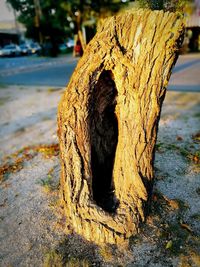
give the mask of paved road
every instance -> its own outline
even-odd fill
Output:
[[[16,85],[35,85],[58,86],[65,86],[69,79],[77,63],[78,59],[68,55],[69,56],[64,56],[56,58],[44,58],[35,56],[33,57],[28,57],[6,58],[0,58],[0,84],[7,85],[15,84]]]
[[[178,91],[189,92],[200,92],[200,53],[198,54],[192,54],[182,55],[180,56],[174,69],[173,68],[173,73],[170,79],[168,87],[168,90]]]
[[[65,86],[67,83],[77,63],[77,58],[73,58],[71,55],[53,58],[45,58],[34,56],[30,57],[8,58],[0,58],[0,84],[9,85],[13,84],[22,85],[36,85],[59,86]],[[200,92],[200,54],[189,54],[187,55],[180,56],[178,61],[173,71],[168,88],[169,90],[182,91]]]

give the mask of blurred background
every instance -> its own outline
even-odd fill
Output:
[[[98,26],[104,18],[130,8],[136,7],[145,7],[153,9],[163,9],[173,11],[183,12],[186,19],[187,30],[186,30],[182,53],[200,51],[200,0],[138,0],[134,1],[126,0],[99,0],[95,1],[89,0],[70,0],[72,1],[60,0],[56,1],[52,0],[0,0],[0,56],[10,56],[29,55],[36,54],[46,56],[56,56],[60,54],[71,52],[76,56],[82,55],[85,46],[91,39],[94,35]]]

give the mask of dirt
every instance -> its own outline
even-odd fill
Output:
[[[128,248],[117,248],[113,246],[107,246],[100,248],[86,241],[75,235],[67,235],[67,223],[59,199],[59,176],[60,168],[57,147],[57,132],[56,115],[58,102],[65,88],[31,87],[13,87],[0,88],[0,145],[1,149],[0,154],[1,163],[0,172],[0,266],[108,266],[157,267],[175,267],[200,266],[200,208],[199,204],[200,192],[199,137],[200,127],[199,123],[200,113],[200,93],[188,93],[168,92],[163,106],[156,149],[155,166],[155,183],[152,201],[152,207],[146,223],[142,226],[139,234],[130,238]]]

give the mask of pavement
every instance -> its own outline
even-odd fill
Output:
[[[65,86],[68,82],[77,63],[78,59],[69,54],[70,55],[61,56],[57,58],[24,57],[18,58],[14,58],[0,59],[0,84],[6,85],[6,84],[10,85],[43,86],[56,86],[61,87]],[[171,78],[169,83],[168,90],[177,91],[200,92],[200,77],[199,73],[200,65],[200,53],[195,53],[191,54],[180,55],[176,64],[173,70]]]
[[[4,58],[0,59],[0,84],[5,85],[11,85],[42,86],[59,86],[61,87],[66,85],[69,80],[72,73],[77,63],[78,58],[75,58],[70,54],[66,55],[63,55],[59,57],[55,58],[30,57],[8,58]]]
[[[5,62],[1,61],[0,62],[0,70],[1,68],[0,77],[13,75],[17,73],[22,72],[32,71],[36,69],[40,69],[45,68],[51,66],[58,66],[63,64],[64,63],[69,62],[67,63],[77,62],[77,58],[74,57],[70,54],[66,54],[68,55],[63,55],[55,58],[45,57],[39,57],[34,55],[32,56],[16,58],[7,58],[5,64],[2,64]]]
[[[200,92],[200,53],[196,53],[192,54],[188,54],[182,55],[180,56],[174,69],[173,70],[172,75],[169,82],[168,89],[169,90],[173,91],[194,92]]]

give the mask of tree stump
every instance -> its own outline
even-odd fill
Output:
[[[103,24],[87,47],[75,70],[59,105],[58,116],[58,131],[60,146],[62,171],[61,176],[61,191],[67,219],[74,231],[89,240],[99,244],[103,243],[118,244],[138,232],[140,222],[145,220],[146,215],[152,190],[154,153],[161,108],[172,67],[175,63],[184,27],[182,21],[177,14],[160,11],[138,10],[128,12],[106,19]]]

